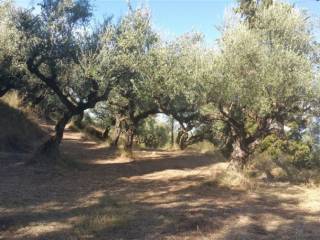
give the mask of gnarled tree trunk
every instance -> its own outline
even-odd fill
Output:
[[[117,147],[118,145],[119,140],[121,133],[121,121],[120,117],[116,117],[115,127],[114,132],[113,140],[111,145],[114,147]]]
[[[135,132],[135,126],[132,125],[128,126],[128,127],[126,131],[126,139],[125,144],[124,148],[125,146],[125,151],[131,154],[132,152],[133,147],[133,143]]]
[[[29,163],[39,162],[43,162],[45,161],[49,162],[53,162],[57,160],[60,156],[60,153],[59,146],[63,138],[63,135],[65,127],[72,117],[72,114],[68,112],[69,113],[65,113],[62,117],[57,123],[55,127],[55,135],[53,136],[39,147],[36,152],[35,154]]]
[[[245,140],[240,138],[236,138],[233,143],[232,145],[232,149],[230,157],[231,157],[231,161],[238,167],[242,169],[244,168],[247,163],[248,162],[250,153],[249,152],[249,147],[245,142]]]
[[[102,139],[107,140],[109,136],[110,128],[112,127],[108,126],[107,126],[102,134]]]
[[[177,136],[176,140],[178,145],[181,150],[184,150],[186,147],[186,141],[188,137],[188,133],[185,130],[181,129],[180,129],[177,135]]]

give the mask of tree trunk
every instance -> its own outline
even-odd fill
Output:
[[[188,134],[189,133],[182,129],[178,132],[177,139],[177,144],[178,144],[180,149],[183,150],[187,147]]]
[[[84,126],[83,126],[82,122],[84,115],[83,111],[81,114],[80,112],[80,114],[76,116],[76,118],[74,122],[75,126],[80,129],[83,129]]]
[[[107,140],[109,136],[110,128],[110,126],[107,126],[104,131],[102,135],[102,139]]]
[[[118,143],[121,133],[121,122],[119,117],[117,117],[116,120],[114,127],[115,127],[114,133],[113,140],[111,145],[115,147],[119,146],[118,145]]]
[[[174,146],[174,119],[171,115],[170,117],[171,129],[171,148],[175,147]]]
[[[133,126],[129,126],[126,132],[126,136],[125,149],[127,152],[132,153],[133,143],[134,136],[135,132],[135,127]]]
[[[236,138],[234,142],[233,141],[231,156],[231,160],[234,164],[242,169],[244,168],[248,161],[249,157],[249,147],[243,142],[245,141],[238,138]]]
[[[63,138],[64,131],[65,127],[72,117],[72,113],[65,113],[61,119],[58,122],[55,127],[55,135],[51,137],[51,138],[40,146],[36,152],[30,163],[39,162],[45,162],[43,161],[53,162],[59,159],[60,155],[59,146]]]

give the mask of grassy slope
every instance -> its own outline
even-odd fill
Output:
[[[11,97],[6,99],[0,99],[0,151],[5,152],[27,152],[31,150],[34,146],[41,138],[45,136],[45,132],[34,121],[29,118],[27,113],[13,106],[19,104],[14,104],[9,100],[13,101]]]

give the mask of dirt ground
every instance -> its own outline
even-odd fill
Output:
[[[217,157],[192,153],[175,151],[136,151],[134,160],[115,156],[112,151],[94,142],[83,139],[80,134],[67,131],[62,146],[64,152],[68,157],[82,163],[69,168],[48,171],[38,167],[25,167],[22,161],[29,156],[14,154],[0,154],[0,239],[105,239],[109,240],[132,239],[164,239],[171,240],[194,239],[198,240],[219,239],[233,240],[248,239],[320,239],[320,188],[301,185],[291,185],[287,183],[262,183],[254,189],[248,190],[224,187],[216,183],[215,179],[227,164],[219,161]]]

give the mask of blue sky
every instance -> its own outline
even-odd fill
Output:
[[[225,10],[234,6],[235,0],[131,0],[132,5],[136,6],[142,3],[151,9],[153,22],[156,29],[169,37],[187,32],[193,29],[203,32],[208,42],[212,42],[219,37],[219,32],[216,27],[222,24]],[[94,9],[95,15],[98,19],[104,16],[113,15],[115,19],[126,13],[127,8],[127,4],[125,0],[93,0]],[[298,7],[306,10],[314,18],[319,17],[320,13],[320,2],[316,2],[316,0],[285,0],[288,2],[293,3]],[[25,7],[36,3],[39,0],[16,0],[16,3]],[[318,18],[318,22],[320,26],[320,21]]]

